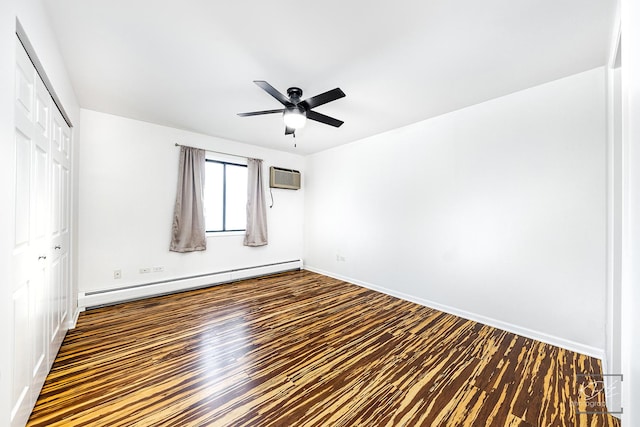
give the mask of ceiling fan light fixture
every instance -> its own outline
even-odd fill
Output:
[[[286,109],[283,114],[283,119],[285,126],[294,129],[299,129],[304,127],[306,123],[306,112],[303,108],[299,107],[294,107],[296,108]]]

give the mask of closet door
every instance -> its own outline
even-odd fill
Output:
[[[56,354],[63,340],[69,315],[70,297],[71,293],[69,272],[70,268],[70,190],[71,138],[70,129],[57,108],[53,108],[52,121],[51,148],[51,213],[50,217],[51,273],[50,297],[49,348],[50,359],[48,363],[52,364]]]
[[[12,395],[12,425],[23,425],[29,414],[48,371],[48,342],[47,327],[48,317],[49,253],[48,245],[49,189],[49,151],[51,104],[50,96],[19,42],[16,49],[15,126],[15,169],[14,206],[15,222],[12,261],[13,344]]]
[[[15,78],[15,140],[14,221],[11,286],[12,294],[12,332],[13,348],[12,363],[11,426],[24,426],[37,399],[47,374],[66,333],[70,298],[69,218],[70,214],[70,130],[59,111],[21,44],[17,40]]]

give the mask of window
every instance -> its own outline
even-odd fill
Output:
[[[247,174],[247,166],[240,164],[217,160],[206,159],[205,172],[204,202],[206,231],[211,232],[244,231],[246,227]]]

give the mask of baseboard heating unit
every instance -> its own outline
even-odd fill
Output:
[[[78,309],[83,310],[133,300],[163,295],[188,290],[200,288],[278,273],[302,269],[302,260],[294,260],[242,268],[215,272],[149,283],[133,285],[119,288],[100,291],[82,292],[78,293]]]

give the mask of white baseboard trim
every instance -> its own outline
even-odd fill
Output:
[[[75,329],[80,313],[85,310],[83,309],[77,308],[72,315],[68,322],[67,327],[68,325],[68,330]]]
[[[96,307],[156,296],[227,283],[245,279],[288,271],[302,269],[302,260],[292,260],[263,265],[216,272],[200,275],[166,280],[157,282],[137,284],[121,288],[89,292],[78,292],[78,311]]]
[[[310,271],[354,284],[401,299],[444,312],[493,327],[528,338],[532,339],[579,353],[599,359],[602,361],[604,357],[604,350],[534,330],[496,319],[424,299],[380,286],[341,275],[307,265],[304,265],[304,269]]]
[[[604,382],[605,401],[607,402],[607,410],[614,412],[610,414],[616,418],[621,419],[622,413],[622,405],[621,384],[622,372],[612,372],[607,356],[607,352],[605,351],[601,360],[602,370]]]

